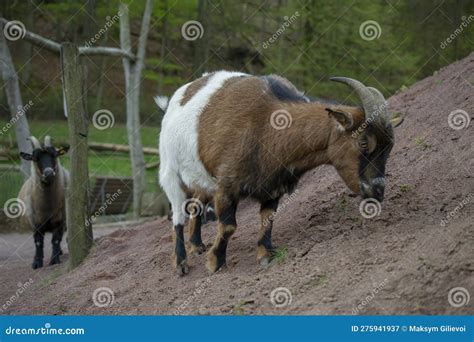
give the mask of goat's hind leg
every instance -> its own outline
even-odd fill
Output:
[[[186,258],[186,252],[184,238],[184,229],[185,217],[183,207],[186,199],[186,195],[181,186],[180,178],[174,173],[168,173],[161,179],[160,177],[160,182],[171,204],[172,213],[173,231],[174,250],[172,258],[173,258],[173,263],[177,270],[177,273],[181,276],[189,273],[189,269]]]
[[[215,209],[218,219],[218,234],[212,247],[207,254],[207,267],[210,272],[215,272],[225,265],[226,261],[226,252],[228,243],[236,228],[236,213],[238,200],[221,193],[215,196]]]
[[[191,247],[191,252],[197,254],[202,254],[206,249],[206,247],[202,241],[201,233],[201,229],[205,214],[206,207],[205,204],[205,197],[195,194],[193,199],[190,200],[194,208],[192,215],[190,215],[188,224],[189,232],[189,240]]]

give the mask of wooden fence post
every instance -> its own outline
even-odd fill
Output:
[[[88,120],[84,103],[82,68],[80,63],[78,47],[72,43],[63,43],[60,50],[64,100],[68,119],[71,165],[69,186],[67,196],[67,239],[70,259],[70,268],[75,268],[83,261],[92,245],[92,227],[89,216],[88,146],[87,140],[88,128]]]

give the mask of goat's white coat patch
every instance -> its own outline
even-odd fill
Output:
[[[209,102],[210,98],[223,86],[224,82],[230,78],[246,75],[244,73],[223,71],[219,71],[212,75],[204,86],[182,107],[180,103],[187,88],[191,83],[186,84],[178,89],[169,101],[168,108],[162,122],[160,137],[160,167],[159,180],[171,203],[173,214],[173,225],[184,224],[185,217],[182,211],[182,204],[186,199],[186,195],[181,188],[181,183],[192,189],[196,185],[212,194],[216,189],[216,182],[206,170],[199,157],[198,150],[198,131],[199,117]]]

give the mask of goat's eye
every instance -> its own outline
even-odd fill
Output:
[[[368,142],[364,140],[360,141],[359,140],[359,145],[362,150],[367,150],[368,148]]]

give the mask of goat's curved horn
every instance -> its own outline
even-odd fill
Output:
[[[372,116],[380,118],[385,120],[385,111],[383,115],[377,115],[377,113],[380,113],[381,108],[386,110],[386,104],[385,100],[383,96],[379,91],[374,88],[367,87],[361,82],[351,78],[341,77],[331,77],[330,80],[337,82],[343,83],[349,86],[355,90],[361,101],[363,106],[366,118]]]
[[[380,120],[389,119],[388,106],[387,102],[384,97],[382,93],[377,89],[373,87],[368,87],[374,97],[375,101],[377,104],[377,109],[376,109],[379,113],[384,115],[378,115],[380,116]]]
[[[42,149],[41,145],[39,141],[36,137],[32,136],[31,136],[27,139],[29,139],[32,145],[33,149]]]
[[[44,146],[45,148],[50,147],[52,147],[51,138],[48,134],[46,137],[45,135],[44,142]]]

